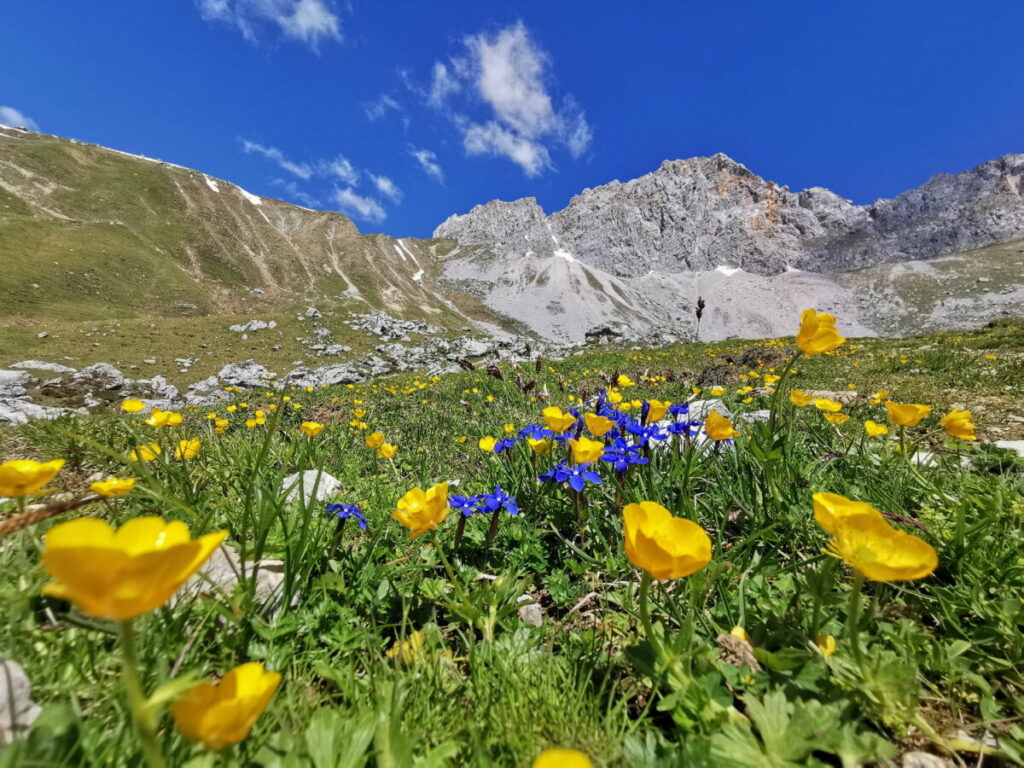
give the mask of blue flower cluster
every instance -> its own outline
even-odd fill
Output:
[[[601,479],[597,472],[591,469],[591,463],[582,464],[570,467],[563,461],[537,478],[542,482],[553,482],[559,484],[568,483],[575,491],[582,492],[587,483],[601,485]]]
[[[335,515],[341,520],[354,519],[361,530],[367,530],[367,523],[365,515],[359,507],[353,504],[331,504],[327,506],[327,512]]]
[[[492,493],[485,493],[472,496],[460,495],[453,495],[449,497],[449,506],[458,511],[465,517],[469,517],[476,512],[489,513],[504,509],[512,516],[518,515],[519,509],[516,499],[508,495],[501,486],[497,486]]]

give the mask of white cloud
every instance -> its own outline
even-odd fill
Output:
[[[433,69],[431,87],[426,96],[427,104],[438,109],[447,107],[452,96],[464,92],[490,108],[491,115],[483,120],[457,116],[452,120],[462,134],[464,146],[468,154],[504,156],[519,165],[528,176],[535,176],[551,166],[550,148],[560,144],[576,159],[590,147],[592,131],[583,111],[570,96],[563,99],[560,108],[556,106],[550,92],[550,57],[532,40],[523,23],[518,22],[493,33],[481,33],[465,38],[466,55],[448,60],[448,64],[436,62]]]
[[[543,144],[506,129],[493,120],[483,125],[470,123],[466,128],[464,134],[464,146],[468,154],[473,155],[487,154],[507,157],[520,166],[528,177],[537,176],[550,165],[550,157],[547,149]]]
[[[304,42],[315,50],[322,40],[342,40],[341,27],[338,16],[331,11],[325,0],[196,0],[203,20],[222,22],[235,27],[250,42],[257,42],[257,28],[262,24],[268,22],[275,24],[285,36]]]
[[[411,147],[410,152],[411,156],[416,159],[423,171],[439,181],[443,181],[443,172],[436,155],[433,151]]]
[[[431,86],[427,99],[429,105],[436,108],[442,108],[448,96],[462,90],[456,71],[451,70],[448,66],[440,62],[434,63]]]
[[[382,206],[372,198],[361,196],[350,188],[335,190],[334,197],[335,202],[340,210],[348,215],[372,222],[382,222],[386,217],[386,213]]]
[[[374,121],[383,118],[389,111],[402,112],[402,106],[391,96],[387,94],[382,94],[378,99],[365,105],[364,112],[369,120]]]
[[[272,184],[282,188],[292,201],[298,202],[308,208],[318,208],[320,205],[319,201],[301,189],[294,181],[279,179],[273,179]]]
[[[243,151],[247,153],[257,153],[274,162],[282,168],[304,180],[309,180],[314,175],[314,170],[308,163],[297,163],[290,160],[277,148],[265,146],[249,140],[243,140]]]
[[[376,187],[378,191],[386,197],[396,202],[400,201],[403,195],[401,191],[393,181],[388,177],[381,175],[376,175],[368,172],[368,176]]]
[[[10,127],[23,127],[34,131],[38,131],[38,126],[35,121],[20,111],[10,106],[0,106],[0,125],[4,125]]]
[[[340,154],[338,157],[329,161],[318,163],[318,171],[323,175],[328,175],[337,177],[350,186],[358,185],[359,173],[350,161]]]

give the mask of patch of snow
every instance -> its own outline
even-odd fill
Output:
[[[553,251],[554,255],[563,259],[569,262],[576,262],[576,260],[572,254],[567,250],[562,248],[558,248]]]
[[[742,269],[738,267],[731,267],[724,265],[718,265],[715,270],[727,276],[731,276],[737,273],[742,271]]]
[[[242,196],[246,199],[252,204],[256,206],[260,206],[262,201],[260,197],[257,196],[250,193],[244,189],[236,185],[236,188]]]
[[[209,177],[204,175],[204,179],[208,187],[214,192],[219,192],[219,188],[217,182]]]
[[[397,242],[403,251],[408,254],[416,266],[419,267],[419,265],[414,253],[409,249],[407,248],[402,239],[398,238]]]
[[[424,272],[424,271],[421,267],[412,277],[413,280],[421,284]]]
[[[403,262],[407,260],[406,256],[403,250],[396,244],[392,245],[396,251],[401,258]]]

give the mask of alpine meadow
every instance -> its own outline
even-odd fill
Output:
[[[0,38],[1,103],[0,157],[0,767],[267,768],[935,768],[1024,766],[1024,154],[1017,154],[1024,82],[989,90],[982,72],[1024,72],[1019,8],[893,7],[867,0],[838,8],[654,3],[648,11],[602,3],[511,11],[455,0],[438,5],[322,0],[197,0],[170,8],[13,9]],[[794,192],[732,159],[739,156],[808,187]],[[775,58],[773,99],[750,88]],[[851,49],[880,62],[885,78],[849,58]],[[885,30],[915,26],[921,39],[894,39]],[[628,61],[605,55],[612,36]]]

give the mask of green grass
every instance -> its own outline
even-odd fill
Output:
[[[135,493],[61,517],[89,514],[118,523],[145,513],[186,521],[195,535],[223,529],[247,557],[283,560],[283,596],[275,605],[257,605],[246,582],[232,594],[211,593],[146,615],[137,621],[144,683],[148,691],[175,674],[219,675],[242,662],[259,661],[283,674],[282,686],[246,741],[213,759],[187,743],[164,712],[157,735],[170,765],[353,766],[419,765],[526,766],[549,745],[581,748],[600,766],[850,766],[897,760],[905,750],[954,751],[973,765],[986,734],[997,740],[984,765],[1018,765],[1024,752],[1024,649],[1023,466],[1010,453],[944,438],[937,418],[954,404],[973,409],[982,441],[1024,436],[1024,323],[1013,321],[977,332],[892,340],[854,340],[833,354],[800,361],[791,385],[805,390],[858,391],[844,426],[831,426],[813,409],[782,408],[779,429],[743,423],[734,449],[656,449],[619,482],[605,465],[602,484],[585,490],[586,537],[580,539],[576,505],[566,489],[534,480],[555,461],[517,444],[506,457],[481,453],[476,440],[539,421],[545,404],[568,408],[624,372],[641,384],[624,395],[683,402],[707,365],[726,365],[726,404],[737,413],[769,407],[769,398],[755,389],[772,367],[780,374],[789,346],[784,342],[730,342],[636,351],[602,348],[564,361],[501,367],[502,380],[474,370],[432,380],[411,375],[311,393],[239,393],[227,433],[214,435],[205,412],[191,411],[180,428],[154,431],[138,417],[111,415],[36,423],[0,434],[0,456],[69,460],[53,485],[70,498],[85,494],[92,472],[139,477]],[[0,596],[4,625],[0,653],[25,665],[45,714],[27,741],[0,753],[0,765],[140,765],[139,743],[119,694],[119,653],[108,623],[82,617],[71,605],[39,595],[48,578],[39,563],[48,521],[5,537],[0,548]],[[871,503],[937,549],[941,565],[925,580],[866,584],[858,636],[865,652],[858,661],[847,626],[854,583],[849,569],[821,553],[829,537],[813,522],[811,493],[827,490]],[[689,578],[654,583],[651,608],[657,641],[674,660],[670,670],[656,663],[639,615],[640,572],[623,553],[622,504],[652,500],[704,527],[713,541],[712,562]],[[490,546],[487,515],[469,517],[460,549],[452,548],[458,513],[415,542],[389,513],[405,490],[458,480],[451,493],[476,494],[501,486],[519,501],[519,516],[502,515]],[[348,522],[332,555],[336,524],[320,505],[286,504],[277,493],[282,476],[320,466],[343,482],[335,501],[360,504],[369,519],[365,533]],[[936,466],[915,466],[894,449],[895,436],[866,440],[861,422],[886,415],[867,398],[881,388],[902,402],[931,403],[936,411],[907,436],[935,455]],[[203,440],[200,456],[186,463],[167,458],[140,467],[122,459],[134,444],[187,437]],[[717,638],[739,624],[750,634],[758,670],[723,653]],[[540,602],[546,620],[540,629],[518,621],[517,598],[525,593]],[[362,442],[375,429],[400,447],[394,462],[382,461]],[[422,629],[423,653],[390,659],[387,651]],[[269,402],[280,406],[265,426],[247,430],[241,420]],[[814,640],[822,632],[837,638],[837,653],[824,657]],[[305,418],[328,425],[310,440],[296,430]],[[367,431],[348,425],[360,407]]]

